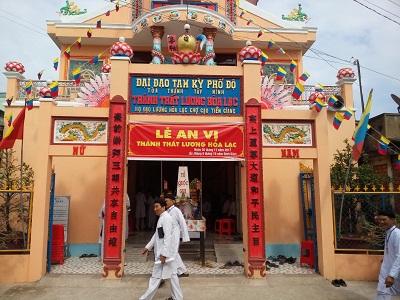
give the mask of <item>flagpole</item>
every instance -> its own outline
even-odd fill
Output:
[[[340,209],[339,222],[339,232],[341,233],[342,214],[343,208],[344,199],[346,191],[348,178],[349,177],[352,160],[352,154],[350,154],[348,167],[345,178],[344,187],[342,194]]]

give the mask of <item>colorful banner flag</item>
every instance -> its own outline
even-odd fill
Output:
[[[240,15],[240,18],[242,18],[242,17],[246,12],[246,10],[243,10]]]
[[[81,69],[82,68],[78,67],[72,71],[73,76],[75,81],[75,83],[77,86],[80,82]]]
[[[105,14],[105,16],[110,16],[110,10],[108,10]]]
[[[304,91],[304,87],[301,83],[297,83],[296,86],[293,91],[292,96],[294,98],[297,100],[299,100],[300,97]]]
[[[286,52],[281,48],[279,48],[276,52],[279,54],[285,54]]]
[[[26,94],[29,95],[31,94],[32,88],[32,81],[30,80],[27,84],[26,82],[25,88]]]
[[[292,59],[290,66],[290,72],[293,72],[297,66],[297,62],[293,60]]]
[[[116,4],[115,8],[116,10],[116,12],[118,12],[120,8],[120,4],[119,0]]]
[[[259,39],[260,35],[261,37],[263,33],[263,31],[264,30],[260,29],[257,36]]]
[[[23,134],[25,115],[26,107],[24,106],[21,111],[18,115],[15,120],[8,129],[5,134],[3,138],[0,142],[0,150],[9,149],[13,147],[16,140],[19,139],[23,140]]]
[[[309,73],[305,72],[299,77],[299,81],[300,80],[304,82],[310,77]]]
[[[332,107],[338,100],[333,94],[329,99],[328,101],[328,105]]]
[[[356,128],[355,127],[354,138],[353,155],[353,159],[357,161],[360,158],[367,130],[367,126],[369,121],[370,112],[372,103],[372,95],[373,89],[371,89],[366,107]]]
[[[12,113],[10,113],[10,114],[5,116],[5,118],[8,122],[8,127],[10,127],[12,123]]]
[[[12,96],[7,99],[6,100],[8,107],[10,107],[13,99],[13,96]]]
[[[90,60],[89,59],[89,63],[93,63],[96,64],[99,60],[100,57],[102,53],[98,54],[100,55],[97,55]]]
[[[92,30],[90,27],[87,32],[87,37],[90,38],[92,37]]]
[[[275,44],[275,43],[271,38],[270,41],[269,41],[267,49],[268,49],[272,48]]]
[[[236,0],[235,2],[237,7],[239,7],[239,0]]]
[[[64,52],[64,56],[65,55],[67,59],[70,59],[70,46],[66,48]]]
[[[397,163],[395,168],[396,170],[400,170],[400,154],[398,154],[398,158]]]
[[[380,141],[378,143],[378,152],[382,155],[386,155],[388,148],[389,143],[390,145],[390,140],[383,136],[381,136]]]
[[[352,117],[353,113],[352,110],[351,110],[348,108],[346,108],[346,110],[344,114],[344,119],[348,120]]]
[[[57,71],[58,67],[59,60],[57,57],[55,60],[54,58],[53,65],[55,70]]]
[[[27,110],[31,110],[33,107],[33,103],[34,97],[29,97],[31,98],[28,98],[26,102],[26,107],[29,109]]]
[[[315,102],[315,107],[317,112],[320,112],[324,106],[324,101],[322,99],[318,98],[317,98]]]
[[[261,65],[264,66],[269,57],[263,52],[261,52],[261,63],[262,61]]]
[[[49,86],[51,93],[52,98],[57,98],[58,96],[58,81],[53,81],[55,82],[52,82]]]
[[[324,86],[319,83],[318,84],[315,89],[316,91],[321,92],[324,90]]]
[[[77,45],[78,49],[81,49],[82,44],[81,43],[81,37],[80,37],[76,40],[75,44]]]
[[[343,114],[342,116],[339,112],[335,112],[335,115],[333,121],[333,125],[336,130],[338,130],[343,120]]]
[[[38,80],[41,80],[42,74],[43,76],[44,69],[37,74]]]
[[[248,24],[253,23],[253,21],[254,20],[250,19],[247,21],[247,25],[250,25]]]
[[[101,19],[97,21],[96,28],[101,28]]]
[[[277,72],[276,81],[281,81],[285,76],[287,72],[283,69],[284,68],[279,67]]]

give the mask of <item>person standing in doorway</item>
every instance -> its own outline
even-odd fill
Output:
[[[101,228],[99,236],[100,252],[100,260],[102,263],[103,259],[103,256],[104,252],[103,248],[104,242],[104,226],[105,208],[105,201],[103,201],[103,203],[98,215],[98,217],[102,220],[101,223]]]
[[[186,242],[190,241],[189,235],[186,222],[180,209],[175,206],[175,197],[171,194],[166,194],[165,197],[167,212],[172,216],[173,222],[173,229],[171,247],[173,254],[172,254],[175,260],[177,267],[178,277],[188,277],[189,275],[188,271],[181,258],[179,252],[180,238],[182,234],[182,241]]]
[[[145,209],[146,199],[145,195],[142,191],[142,188],[139,188],[137,193],[135,197],[135,217],[136,229],[137,231],[144,230],[145,228],[145,221],[146,213]]]
[[[221,217],[223,218],[227,218],[228,216],[231,204],[231,201],[232,197],[233,196],[229,195],[227,197],[226,195],[225,202],[224,200],[223,205]]]
[[[141,252],[142,256],[154,247],[155,264],[154,265],[148,288],[144,294],[138,300],[152,300],[160,284],[162,279],[171,279],[171,299],[179,300],[183,300],[183,295],[179,283],[179,279],[177,275],[177,267],[173,258],[172,231],[172,216],[166,212],[166,204],[165,200],[157,199],[154,204],[154,211],[159,218],[156,230],[151,240]]]
[[[151,228],[149,229],[154,230],[156,225],[157,217],[154,211],[154,205],[155,201],[157,198],[154,192],[150,192],[150,193],[147,200],[148,206],[148,228]]]
[[[385,231],[385,236],[384,255],[379,275],[379,280],[377,288],[377,295],[375,300],[390,300],[392,295],[400,295],[400,282],[398,278],[400,271],[400,230],[396,226],[396,221],[394,212],[387,210],[382,210],[378,212],[378,222]]]

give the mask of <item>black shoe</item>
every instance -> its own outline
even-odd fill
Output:
[[[190,274],[188,273],[181,273],[183,274],[179,274],[176,276],[181,277],[189,277]]]
[[[340,285],[344,287],[348,287],[347,286],[346,282],[342,279],[338,279],[340,280],[337,280]]]
[[[160,288],[161,287],[165,284],[165,280],[162,279],[158,287]]]
[[[332,280],[331,283],[333,285],[336,287],[340,287],[341,285],[339,281],[340,280],[334,279],[336,280]]]

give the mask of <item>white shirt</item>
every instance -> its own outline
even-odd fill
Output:
[[[165,211],[160,215],[157,224],[157,228],[152,238],[145,248],[149,250],[154,247],[154,251],[155,261],[161,261],[160,255],[165,256],[167,259],[172,257],[171,241],[172,235],[172,218],[170,214]],[[158,278],[167,279],[171,278],[171,275],[177,273],[177,269],[174,262],[162,264],[155,264],[153,268],[152,277]],[[164,237],[160,238],[158,234],[158,228],[162,228],[164,232]]]
[[[400,267],[400,230],[394,226],[386,231],[385,238],[384,256],[379,275],[379,280],[377,290],[381,292],[393,295],[400,295],[400,283],[399,279]],[[394,285],[390,288],[385,288],[385,281],[388,276],[394,277],[395,281]]]

